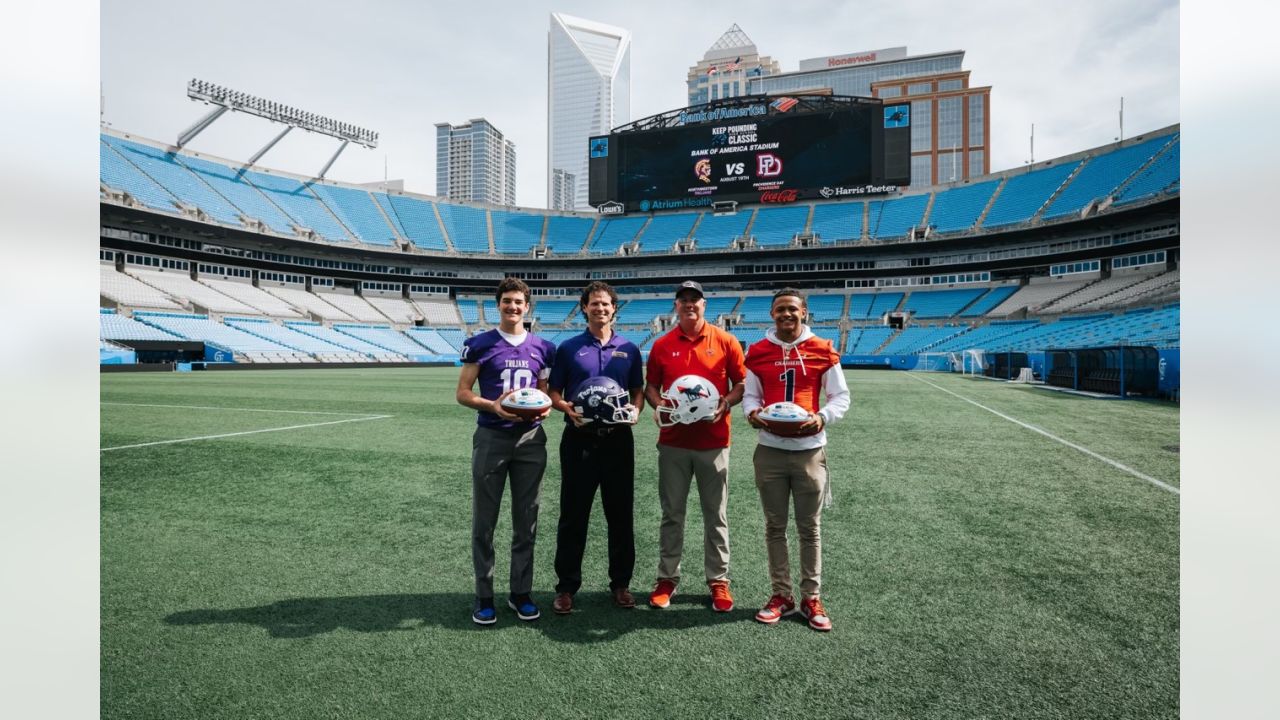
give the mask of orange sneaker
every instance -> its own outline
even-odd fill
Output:
[[[734,601],[729,589],[729,585],[727,581],[713,581],[709,583],[711,598],[712,609],[717,612],[728,612],[732,610],[734,606]]]
[[[652,607],[659,608],[667,608],[670,604],[671,597],[675,594],[676,588],[676,583],[669,579],[659,579],[649,597],[649,603]]]
[[[756,621],[767,624],[775,624],[782,618],[794,614],[797,610],[793,598],[774,594],[766,604],[755,616]]]
[[[820,599],[817,597],[809,597],[802,599],[800,607],[801,615],[807,620],[810,627],[815,630],[822,631],[829,631],[833,628],[831,622],[824,609]]]

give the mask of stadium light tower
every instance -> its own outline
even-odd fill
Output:
[[[176,147],[181,148],[229,110],[240,111],[286,125],[285,129],[252,156],[246,165],[252,166],[294,127],[334,137],[342,141],[338,149],[319,172],[316,178],[323,178],[343,150],[352,142],[370,148],[377,148],[378,133],[330,118],[197,79],[192,79],[187,86],[187,97],[216,107],[179,135]]]

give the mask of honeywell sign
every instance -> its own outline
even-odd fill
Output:
[[[805,71],[820,70],[882,62],[905,59],[907,55],[907,47],[898,47],[852,53],[836,56],[831,56],[802,60],[799,65],[799,71]]]

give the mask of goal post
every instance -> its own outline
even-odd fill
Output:
[[[979,376],[984,375],[986,367],[985,356],[984,351],[980,349],[968,349],[963,352],[962,359],[962,373],[967,376]]]
[[[912,370],[919,372],[959,372],[961,368],[961,358],[958,353],[950,352],[924,352],[916,354],[916,363]]]

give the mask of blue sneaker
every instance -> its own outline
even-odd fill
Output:
[[[491,625],[496,623],[496,611],[493,597],[484,598],[476,597],[472,617],[474,623],[481,625]]]
[[[511,609],[515,610],[518,618],[524,621],[532,621],[540,618],[540,612],[538,608],[531,598],[528,593],[509,596],[508,604]]]

